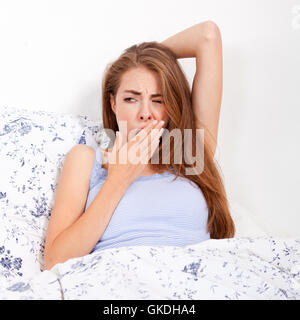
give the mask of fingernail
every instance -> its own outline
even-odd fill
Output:
[[[160,121],[160,125],[163,125],[165,123],[162,119],[162,121]]]
[[[157,120],[155,120],[154,119],[153,124],[156,124],[157,122]]]

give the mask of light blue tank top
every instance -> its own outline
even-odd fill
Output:
[[[208,210],[206,202],[202,192],[196,184],[188,179],[183,177],[179,177],[174,181],[175,174],[166,171],[162,174],[156,173],[150,176],[141,176],[134,181],[127,189],[115,210],[103,234],[91,252],[102,249],[130,246],[155,246],[164,245],[181,247],[194,244],[210,239],[210,235],[207,230]],[[95,150],[95,157],[90,178],[90,185],[85,210],[89,207],[101,188],[107,177],[108,171],[102,167],[102,153],[99,148],[93,147]]]

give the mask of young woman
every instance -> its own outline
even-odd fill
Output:
[[[44,269],[48,269],[71,258],[83,256],[97,250],[116,247],[142,245],[163,245],[186,246],[210,239],[217,239],[233,237],[235,232],[235,226],[230,214],[226,194],[222,180],[214,161],[222,93],[222,47],[220,31],[215,22],[207,21],[195,25],[161,42],[145,42],[126,49],[122,55],[107,68],[102,82],[102,111],[104,128],[112,130],[117,136],[112,148],[104,150],[83,145],[75,145],[66,156],[56,195],[56,199],[48,226],[44,256]],[[203,169],[201,173],[187,174],[187,169],[194,169],[184,156],[184,147],[192,148],[195,155],[196,129],[204,129],[203,162]],[[169,145],[169,162],[163,162],[163,147],[166,137],[162,135],[163,131],[170,133],[177,128],[184,138],[184,129],[192,129],[192,139],[181,144],[175,141]],[[177,60],[177,58],[196,57],[196,71],[191,91],[187,80]],[[119,160],[125,155],[129,156],[130,149],[141,160],[137,162]],[[153,162],[154,154],[160,161]],[[179,155],[181,162],[175,161]]]

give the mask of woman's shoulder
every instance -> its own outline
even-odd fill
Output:
[[[68,153],[68,155],[72,155],[72,157],[76,157],[80,159],[86,159],[86,157],[88,157],[90,158],[95,156],[95,151],[93,147],[83,144],[77,144],[73,146]]]
[[[88,177],[89,175],[90,183],[90,189],[97,183],[99,179],[103,174],[104,169],[102,167],[102,149],[97,146],[90,146],[83,144],[78,144],[73,146],[69,153],[72,158],[76,158],[76,162],[79,164],[80,170],[85,172]]]
[[[68,157],[75,158],[80,162],[82,163],[82,167],[86,167],[90,162],[91,164],[93,171],[95,167],[102,167],[103,161],[103,155],[102,150],[100,147],[94,146],[90,146],[83,144],[76,144],[78,145],[74,145],[68,153]]]

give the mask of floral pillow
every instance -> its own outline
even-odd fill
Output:
[[[0,278],[10,279],[16,277],[21,277],[34,274],[42,270],[44,245],[49,218],[55,199],[55,192],[65,156],[72,147],[77,144],[84,144],[96,147],[108,143],[107,137],[101,123],[90,119],[86,116],[80,116],[42,111],[35,111],[10,107],[0,107],[0,157],[1,161],[0,174]]]

